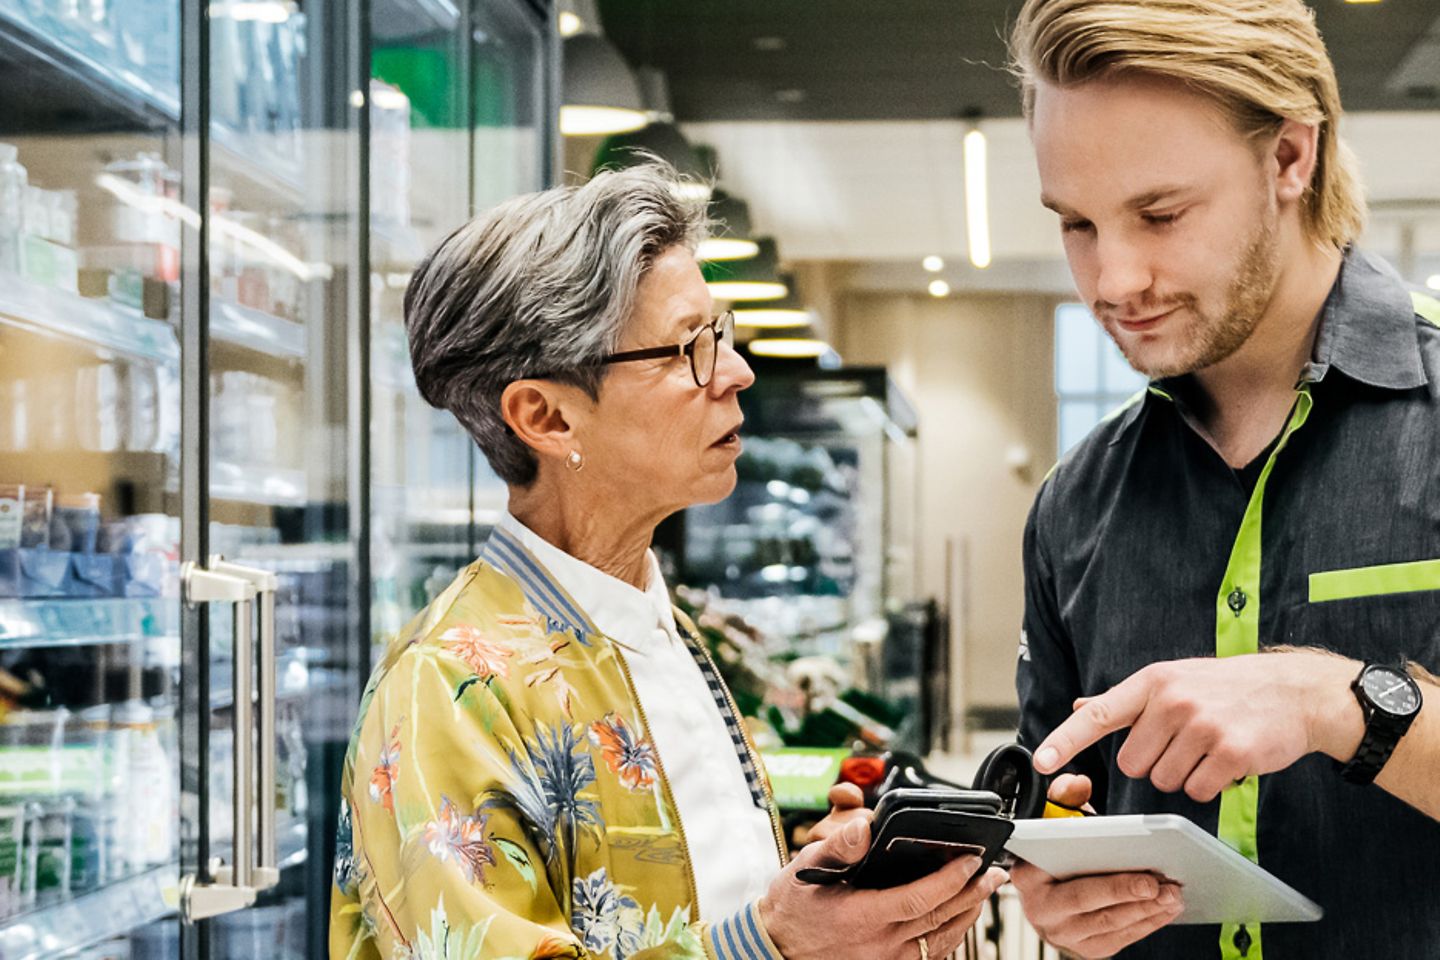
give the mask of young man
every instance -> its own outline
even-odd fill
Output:
[[[1023,736],[1046,773],[1066,765],[1052,795],[1109,813],[1178,812],[1220,837],[1325,907],[1318,924],[1170,926],[1183,908],[1183,891],[1143,874],[1056,881],[1023,864],[1013,874],[1029,919],[1050,942],[1080,956],[1295,958],[1440,955],[1440,825],[1414,808],[1432,809],[1440,777],[1417,757],[1435,749],[1434,707],[1406,741],[1423,695],[1410,673],[1440,667],[1440,302],[1411,294],[1387,266],[1353,248],[1365,211],[1350,157],[1336,134],[1341,109],[1332,65],[1302,0],[1027,0],[1011,38],[1047,206],[1056,211],[1078,291],[1133,366],[1151,378],[1151,388],[1093,432],[1044,482],[1025,535],[1026,610],[1018,673]]]

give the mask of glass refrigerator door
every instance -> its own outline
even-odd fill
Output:
[[[549,142],[545,103],[546,23],[525,3],[485,1],[468,8],[442,0],[375,0],[372,9],[371,153],[372,297],[372,638],[377,645],[385,643],[476,555],[477,519],[492,521],[505,496],[467,435],[450,414],[430,407],[416,392],[403,322],[403,293],[420,258],[476,211],[541,185]]]
[[[360,665],[354,627],[356,551],[348,509],[353,436],[349,425],[355,301],[352,279],[360,268],[362,225],[356,222],[359,136],[351,111],[345,42],[350,3],[210,4],[208,252],[209,552],[241,570],[210,564],[210,570],[248,577],[259,589],[250,682],[235,683],[244,655],[229,607],[212,605],[209,632],[208,815],[210,854],[233,866],[246,852],[236,848],[238,778],[253,776],[254,905],[210,920],[210,956],[217,960],[323,956],[337,798],[333,788],[359,697]],[[256,694],[251,710],[236,709],[248,689]]]
[[[70,4],[0,0],[0,345],[0,957],[174,956],[179,923],[149,924],[175,912],[179,852],[177,701],[181,611],[179,580],[181,421],[179,315],[179,0]]]

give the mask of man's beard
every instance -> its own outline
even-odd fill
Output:
[[[1194,294],[1183,294],[1166,300],[1195,318],[1186,332],[1187,341],[1166,356],[1156,357],[1139,344],[1112,335],[1131,366],[1151,379],[1177,377],[1210,367],[1230,357],[1246,343],[1255,330],[1271,299],[1277,282],[1278,266],[1277,218],[1273,209],[1266,212],[1240,257],[1226,294],[1223,309],[1218,315],[1202,312]],[[1152,354],[1147,363],[1146,352]]]

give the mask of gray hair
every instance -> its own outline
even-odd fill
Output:
[[[511,199],[453,232],[417,267],[405,295],[404,310],[412,364],[419,392],[430,405],[450,411],[474,439],[499,477],[513,486],[532,483],[539,466],[533,451],[510,431],[501,415],[500,400],[505,387],[519,379],[542,376],[579,387],[596,399],[605,372],[600,359],[615,351],[633,310],[638,284],[657,257],[677,244],[693,251],[707,231],[705,200],[682,198],[680,177],[665,163],[652,162],[618,171],[601,171],[584,186],[556,188]]]

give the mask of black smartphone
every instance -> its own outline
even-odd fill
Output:
[[[1001,852],[1012,831],[1014,823],[1000,815],[1003,803],[998,795],[984,790],[897,789],[884,794],[877,804],[871,827],[871,847],[861,862],[844,868],[815,867],[802,870],[796,876],[804,882],[823,884],[845,881],[858,888],[887,888],[912,882],[937,870],[953,860],[966,856],[979,856],[982,862],[977,874],[983,873]]]

